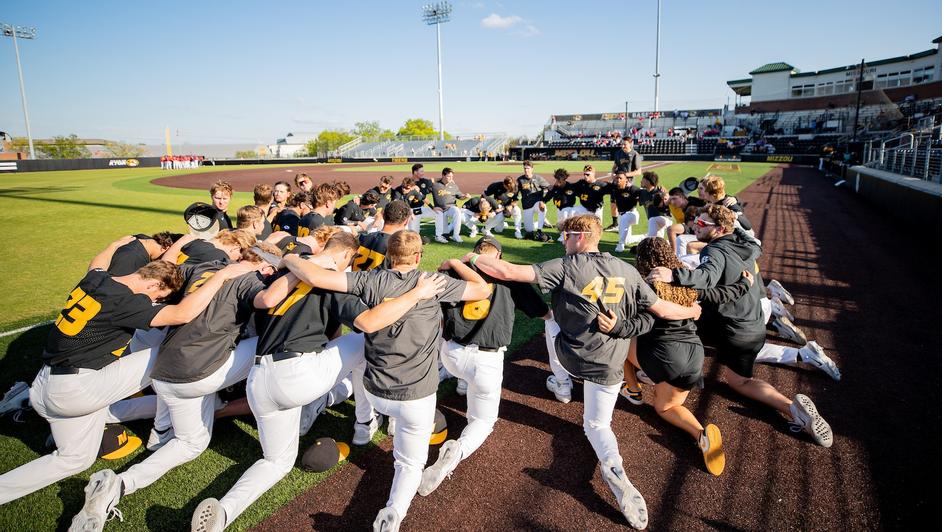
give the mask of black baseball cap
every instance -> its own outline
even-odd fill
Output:
[[[107,425],[104,431],[98,454],[99,458],[110,460],[116,460],[127,456],[140,447],[142,443],[142,440],[128,431],[124,426],[117,424]]]
[[[184,213],[184,219],[191,228],[197,231],[206,231],[215,223],[217,210],[211,205],[201,202],[196,202],[187,207]]]
[[[475,249],[483,243],[487,243],[493,246],[500,252],[502,252],[502,247],[500,243],[497,239],[492,236],[484,236],[478,240],[475,245]]]
[[[305,470],[315,472],[322,472],[326,471],[341,461],[346,459],[349,454],[350,450],[348,445],[342,442],[338,443],[333,439],[329,437],[321,437],[315,441],[307,451],[303,455],[301,461],[301,467]]]
[[[684,190],[688,194],[693,192],[697,190],[699,184],[699,180],[695,177],[688,177],[681,183],[680,188]]]

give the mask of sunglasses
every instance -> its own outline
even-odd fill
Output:
[[[698,218],[695,222],[697,226],[701,228],[709,226],[714,226],[717,224],[715,223],[707,222],[702,219]]]
[[[569,238],[570,236],[580,234],[591,234],[591,232],[585,231],[563,231],[563,236],[564,240]]]

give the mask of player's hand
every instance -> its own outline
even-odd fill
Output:
[[[423,300],[433,298],[442,292],[446,285],[446,279],[441,275],[427,273],[423,273],[417,282],[415,289],[418,297]]]
[[[753,286],[755,281],[754,282],[754,277],[749,271],[745,270],[742,273],[742,275],[748,282],[750,286]]]
[[[736,198],[731,196],[726,196],[722,202],[722,205],[728,208],[732,206],[733,205],[737,204],[737,200]]]
[[[442,208],[435,207],[432,209],[436,212],[441,213],[443,212],[443,210]]]
[[[472,258],[477,254],[473,252],[467,252],[460,260],[464,263],[469,263]]]
[[[231,279],[250,272],[255,271],[267,264],[263,260],[259,263],[254,263],[247,261],[238,261],[227,266],[218,272],[217,275],[221,274],[225,276],[226,279]]]
[[[648,274],[647,280],[652,282],[657,281],[667,283],[671,283],[673,279],[672,271],[665,267],[656,267]]]
[[[545,212],[546,208],[545,202],[542,202],[542,201],[537,204],[539,211],[544,212]]]
[[[702,308],[701,307],[698,303],[694,303],[691,308],[695,309],[695,314],[692,319],[697,320],[699,320],[702,312]]]
[[[599,312],[597,318],[599,330],[604,333],[608,333],[613,330],[617,321],[617,317],[611,309],[605,309],[605,313]]]
[[[445,259],[441,264],[438,269],[438,271],[446,271],[452,269],[452,261],[455,259]]]

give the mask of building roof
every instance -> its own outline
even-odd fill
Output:
[[[933,40],[932,43],[937,44],[942,43],[942,36],[940,36]]]
[[[783,62],[777,62],[773,63],[769,63],[751,71],[748,73],[751,75],[768,73],[784,71],[791,71],[795,69],[795,67],[787,63]]]

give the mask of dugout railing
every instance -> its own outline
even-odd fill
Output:
[[[871,168],[942,184],[942,124],[920,131],[910,132],[889,139],[877,141],[868,141],[864,146],[863,155],[864,165]]]

